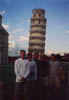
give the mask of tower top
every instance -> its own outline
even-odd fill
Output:
[[[34,8],[32,12],[41,12],[45,13],[45,10],[43,9],[36,8],[35,10]]]

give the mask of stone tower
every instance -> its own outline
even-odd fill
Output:
[[[7,31],[2,27],[2,16],[0,14],[0,64],[8,64],[8,35],[9,35]]]
[[[30,27],[30,31],[29,44],[29,52],[35,53],[34,52],[44,53],[45,51],[45,41],[46,27],[46,21],[45,14],[45,10],[41,9],[34,9],[32,12],[32,17],[30,21],[31,22]]]

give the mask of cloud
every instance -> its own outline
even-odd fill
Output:
[[[30,23],[30,19],[28,19],[28,23]]]
[[[29,39],[29,37],[27,36],[20,36],[19,41],[28,41]]]
[[[3,16],[5,13],[6,15],[6,11],[2,10],[4,11],[0,11],[0,14]]]
[[[69,30],[64,31],[69,34]]]
[[[2,26],[7,30],[9,28],[9,24],[3,24]]]
[[[44,52],[46,53],[44,54],[50,55],[54,52],[52,50],[48,50]]]
[[[9,39],[11,40],[15,40],[14,39],[18,41],[19,40],[19,36],[24,33],[23,27],[19,27],[13,28],[11,25],[10,29],[9,33],[10,33]]]
[[[13,29],[12,33],[23,33],[24,29],[23,31],[23,28],[19,28],[21,27]]]
[[[20,45],[20,44],[13,41],[9,41],[10,43],[9,42],[10,45],[8,55],[11,56],[19,56],[19,54],[20,50],[24,49],[27,53],[28,52],[27,48],[28,50],[27,46],[23,45],[24,44]]]
[[[27,43],[29,39],[29,35],[28,31],[23,29],[23,27],[18,27],[14,28],[14,29],[10,27],[11,29],[12,30],[8,33],[10,33],[9,38],[9,40],[17,42],[18,44],[25,41],[25,44],[27,40]]]
[[[16,43],[13,41],[9,41],[9,48],[15,48],[16,47]]]
[[[11,28],[9,38],[10,42],[9,40],[9,55],[12,55],[10,56],[14,55],[13,56],[17,54],[15,53],[19,51],[22,49],[26,50],[27,53],[28,49],[28,45],[29,35],[28,30],[24,30],[24,28],[19,26],[14,27],[16,28],[10,27]]]

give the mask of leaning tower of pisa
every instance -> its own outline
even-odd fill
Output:
[[[29,52],[35,53],[34,52],[44,53],[45,49],[45,42],[46,28],[46,21],[45,14],[45,10],[41,9],[34,9],[32,12],[32,17],[30,21],[30,30],[29,43]]]

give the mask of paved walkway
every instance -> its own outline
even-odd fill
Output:
[[[69,100],[69,87],[64,85],[59,92],[55,92],[58,90],[52,89],[47,88],[42,90],[41,90],[39,95],[37,94],[36,93],[37,100]],[[10,86],[12,86],[8,88],[8,91],[6,85],[5,84],[0,82],[0,100],[13,100],[14,96],[14,88],[11,84]],[[33,92],[33,91],[32,90],[32,92]]]

